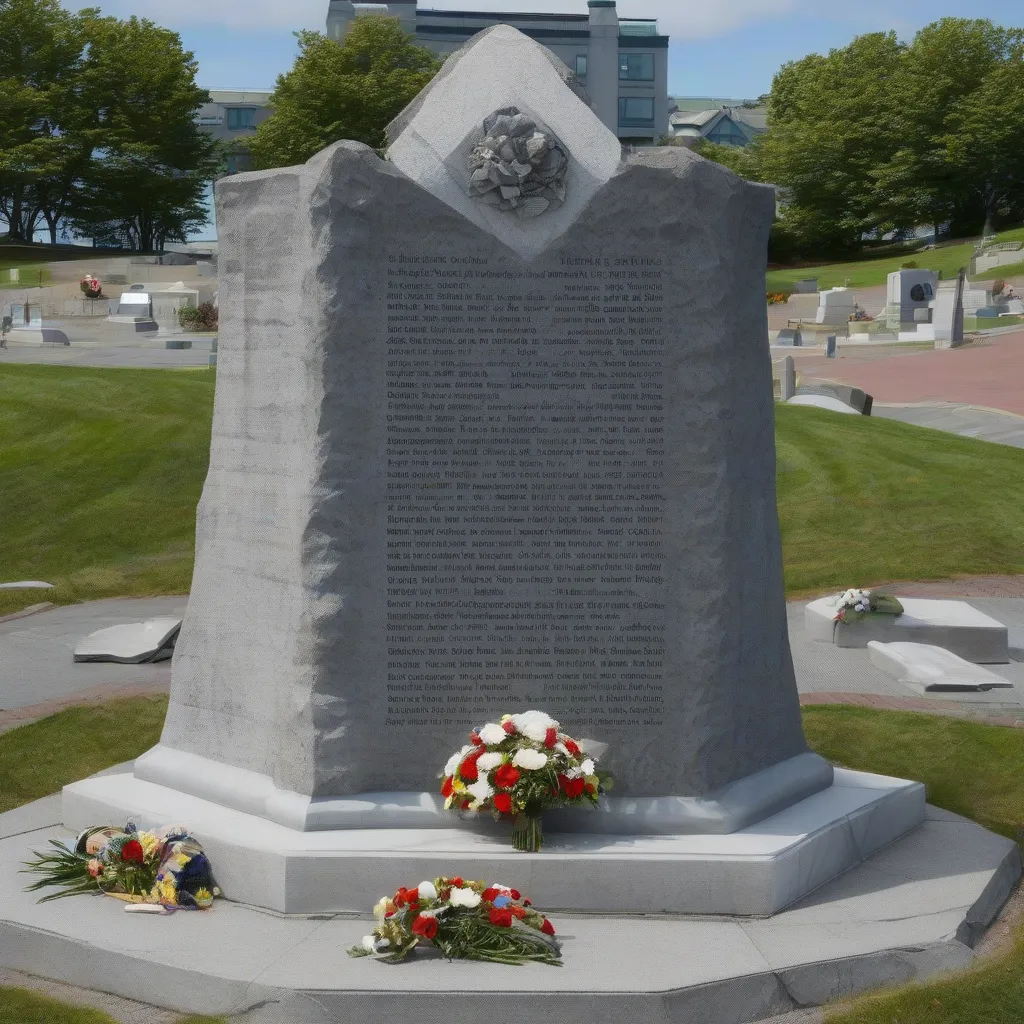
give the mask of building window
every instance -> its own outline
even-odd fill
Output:
[[[639,81],[654,81],[654,54],[620,53],[619,60],[620,64],[619,75],[620,80]]]
[[[253,108],[227,108],[227,127],[232,130],[241,130],[255,127],[255,120],[256,110]]]
[[[619,97],[619,121],[624,124],[637,123],[652,123],[654,119],[654,99],[638,97]]]
[[[587,62],[588,58],[586,54],[576,55],[575,66],[575,72],[578,77],[585,78],[587,74]]]

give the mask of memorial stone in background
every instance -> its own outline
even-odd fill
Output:
[[[211,465],[199,510],[195,579],[174,665],[171,703],[161,745],[139,761],[137,775],[307,828],[344,825],[348,797],[429,807],[439,770],[470,728],[509,712],[545,709],[570,732],[610,744],[606,765],[617,774],[615,827],[636,831],[728,831],[830,784],[832,771],[805,746],[787,633],[775,492],[771,368],[765,338],[764,269],[774,195],[681,148],[646,149],[622,161],[618,142],[570,87],[550,52],[509,27],[476,36],[392,128],[388,161],[360,143],[339,143],[300,167],[233,176],[218,183],[221,329]]]

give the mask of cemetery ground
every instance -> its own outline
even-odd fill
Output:
[[[878,258],[820,265],[770,270],[767,275],[767,291],[772,292],[791,292],[797,281],[808,278],[817,278],[820,290],[844,285],[854,289],[886,285],[887,275],[913,260],[919,267],[941,272],[943,279],[954,278],[961,267],[969,266],[974,247],[974,241],[953,241],[940,244],[933,249]],[[1004,266],[976,276],[979,281],[1013,277],[1024,273],[1024,263]],[[997,242],[1024,241],[1024,226],[999,233],[996,237]]]

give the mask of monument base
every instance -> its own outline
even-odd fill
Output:
[[[299,831],[358,829],[450,828],[453,820],[438,792],[372,792],[343,797],[314,798],[277,787],[270,776],[218,762],[159,743],[135,762],[134,774],[138,779],[248,813]],[[546,820],[553,831],[633,835],[660,835],[684,833],[725,834],[745,828],[833,784],[833,767],[818,755],[807,751],[701,797],[605,797],[599,815],[586,810],[551,813]]]
[[[127,772],[90,778],[64,788],[63,823],[73,830],[134,819],[141,828],[181,822],[200,840],[215,866],[218,883],[228,899],[288,914],[363,913],[382,895],[425,878],[452,873],[519,887],[538,905],[553,911],[771,916],[918,826],[925,818],[925,790],[919,783],[838,769],[832,785],[755,824],[730,834],[623,836],[556,832],[547,826],[543,852],[525,855],[512,849],[508,832],[484,819],[479,828],[373,828],[304,832],[140,779]]]

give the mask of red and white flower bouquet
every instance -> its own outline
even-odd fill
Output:
[[[348,950],[351,956],[374,956],[386,962],[396,963],[406,959],[422,942],[429,942],[450,959],[476,960],[515,965],[531,962],[561,965],[560,950],[553,926],[517,890],[500,885],[465,880],[456,876],[425,881],[413,889],[400,888],[393,898],[383,898],[374,908],[377,925],[373,933],[364,937],[361,944]]]
[[[507,817],[513,821],[513,847],[519,850],[535,852],[543,845],[541,818],[545,810],[559,807],[596,805],[600,794],[612,786],[611,776],[597,768],[596,757],[586,753],[586,741],[577,741],[561,732],[557,721],[541,711],[528,711],[521,714],[505,715],[499,723],[489,723],[471,733],[471,742],[450,758],[444,769],[441,791],[448,809],[490,812],[496,820]]]

